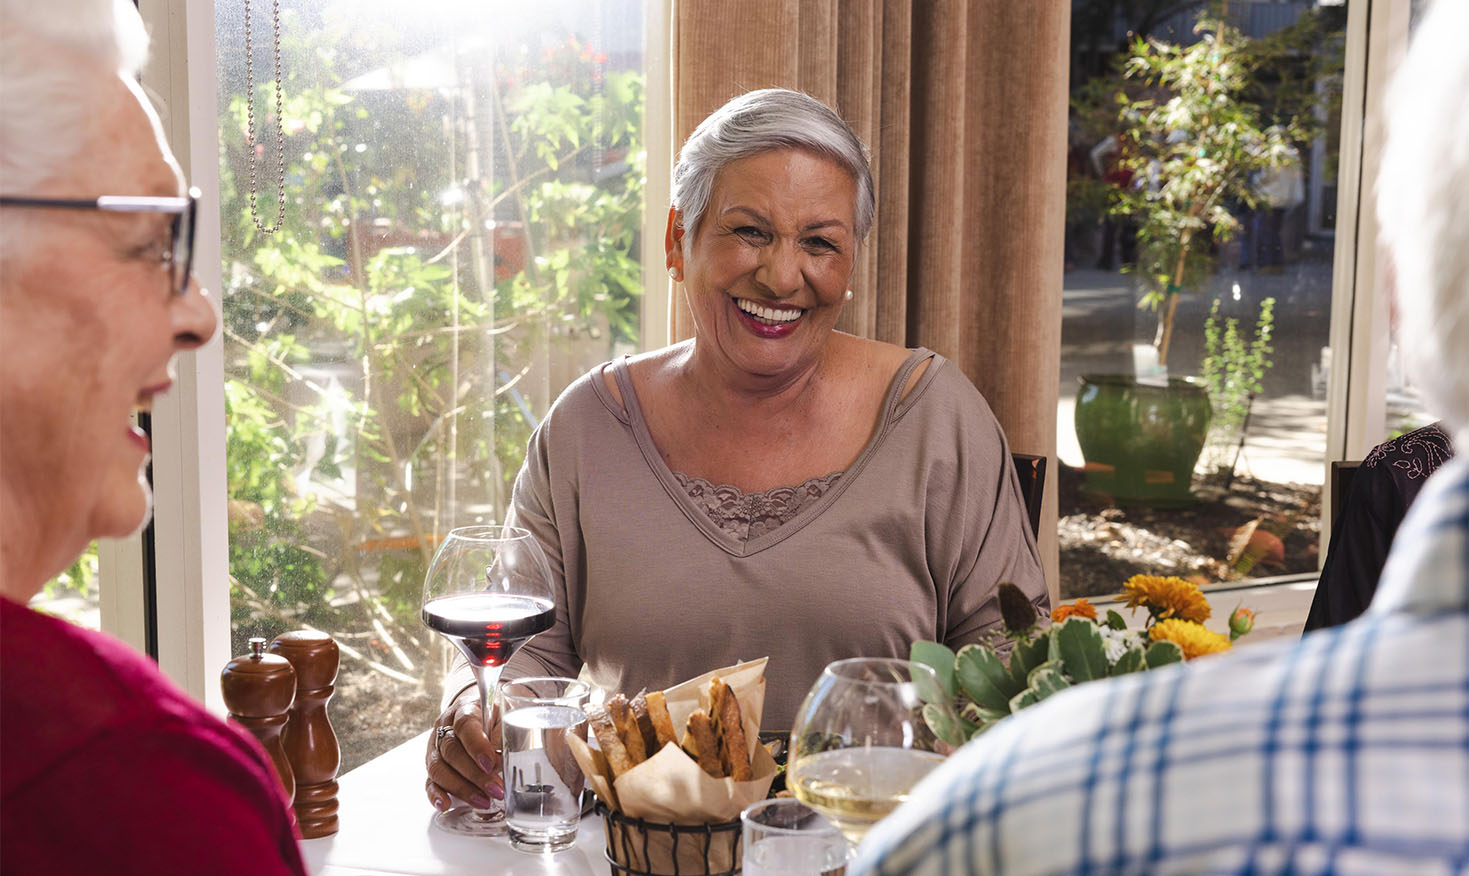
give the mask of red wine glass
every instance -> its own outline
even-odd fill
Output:
[[[555,613],[550,566],[538,542],[529,531],[511,526],[473,526],[453,529],[436,550],[425,577],[422,605],[423,622],[453,643],[467,659],[475,675],[486,735],[494,742],[495,734],[489,734],[494,690],[505,663],[529,638],[552,627]],[[435,816],[435,823],[449,832],[477,836],[498,836],[506,833],[503,807],[498,802],[491,810],[459,805]]]

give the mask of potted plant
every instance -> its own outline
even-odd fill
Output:
[[[1117,93],[1118,122],[1124,149],[1119,161],[1131,174],[1133,185],[1113,191],[1112,215],[1130,218],[1137,226],[1137,260],[1133,269],[1143,290],[1140,305],[1158,313],[1153,378],[1140,381],[1133,375],[1084,375],[1076,407],[1077,438],[1087,462],[1088,488],[1121,500],[1188,501],[1193,471],[1208,434],[1211,412],[1205,385],[1191,378],[1167,377],[1167,365],[1180,293],[1201,288],[1213,273],[1216,245],[1232,238],[1241,227],[1235,211],[1256,205],[1255,183],[1261,174],[1299,159],[1294,144],[1308,138],[1307,127],[1294,116],[1270,124],[1263,109],[1247,99],[1252,73],[1263,62],[1245,38],[1220,18],[1203,17],[1194,28],[1200,39],[1188,47],[1139,38],[1124,65],[1124,76],[1139,83],[1138,96]]]

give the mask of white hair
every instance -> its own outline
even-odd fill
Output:
[[[108,92],[104,77],[111,74],[134,78],[146,60],[148,36],[132,0],[0,0],[0,194],[30,194],[62,173],[86,142],[99,99]]]
[[[746,93],[730,100],[700,123],[683,145],[673,174],[672,199],[691,241],[709,204],[716,177],[729,163],[776,149],[794,148],[808,150],[836,162],[851,174],[856,185],[855,232],[858,241],[864,239],[871,226],[875,210],[874,186],[866,147],[841,117],[826,105],[804,93],[783,89],[763,89]]]
[[[1393,82],[1386,105],[1387,140],[1376,194],[1382,240],[1390,251],[1399,319],[1398,334],[1414,380],[1426,395],[1430,408],[1450,425],[1459,449],[1469,448],[1469,296],[1469,53],[1462,42],[1469,31],[1469,1],[1437,0],[1416,27],[1411,47]]]

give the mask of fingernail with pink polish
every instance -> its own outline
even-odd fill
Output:
[[[504,791],[502,785],[498,783],[491,783],[486,789],[490,796],[491,796],[498,800],[504,800]]]
[[[492,808],[494,804],[492,800],[487,797],[479,795],[474,795],[469,801],[474,808],[479,809],[487,809]]]
[[[494,761],[487,755],[480,755],[475,759],[478,765],[485,773],[494,773]]]

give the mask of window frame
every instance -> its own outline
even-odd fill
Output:
[[[223,340],[217,335],[205,347],[179,356],[175,391],[160,399],[153,413],[156,617],[147,618],[142,536],[101,544],[100,555],[102,627],[143,650],[150,621],[155,626],[159,667],[212,711],[224,712],[216,675],[231,655],[225,459]],[[1389,70],[1406,45],[1411,0],[1359,1],[1349,6],[1330,341],[1337,358],[1329,386],[1326,467],[1335,459],[1360,458],[1382,433],[1386,353],[1386,295],[1373,243],[1376,227],[1370,197],[1382,140],[1377,124]],[[153,37],[152,56],[141,80],[159,106],[165,131],[188,180],[205,194],[196,239],[196,274],[204,288],[221,289],[221,244],[213,0],[139,0],[140,11]],[[648,172],[642,250],[645,290],[641,341],[647,349],[669,341],[672,294],[658,295],[655,290],[671,288],[664,277],[662,243],[674,150],[671,101],[649,100],[647,116]],[[648,94],[672,94],[672,0],[646,0]],[[1330,535],[1323,521],[1323,548]],[[218,314],[220,299],[210,296]]]

